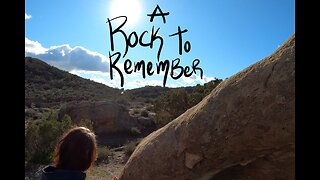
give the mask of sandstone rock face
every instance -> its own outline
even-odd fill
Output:
[[[69,103],[65,106],[60,109],[59,117],[63,117],[64,114],[68,114],[75,123],[79,123],[83,119],[90,119],[94,124],[94,129],[95,133],[100,134],[110,134],[119,132],[130,131],[130,128],[135,127],[139,128],[137,121],[131,117],[125,107],[114,102],[110,101],[104,101],[100,102],[89,102]]]
[[[190,109],[170,123],[143,139],[131,156],[120,176],[120,180],[144,180],[201,179],[224,180],[239,179],[248,180],[295,179],[295,68],[295,35],[292,35],[276,52],[224,81],[197,105]]]

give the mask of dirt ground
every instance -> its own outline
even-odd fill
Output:
[[[113,155],[113,156],[108,158],[108,162],[102,162],[98,164],[95,165],[95,166],[88,170],[87,175],[87,179],[90,180],[101,180],[99,179],[111,180],[116,176],[118,178],[125,164],[128,159],[125,155],[124,151],[115,151]]]
[[[121,151],[114,151],[113,156],[110,156],[107,161],[97,163],[86,172],[87,176],[86,180],[113,180],[114,176],[119,177],[120,174],[124,166],[128,159],[129,158],[125,156],[124,150],[119,150]],[[25,176],[25,180],[40,180],[41,178],[41,169],[46,165],[36,165],[28,172],[26,172]]]

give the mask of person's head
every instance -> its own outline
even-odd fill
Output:
[[[87,128],[83,127],[75,127],[64,133],[58,142],[55,148],[53,155],[53,162],[55,167],[63,169],[86,171],[93,163],[97,157],[97,147],[96,143],[95,134]]]

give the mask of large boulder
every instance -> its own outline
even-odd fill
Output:
[[[78,123],[82,120],[88,119],[92,121],[94,125],[93,127],[96,134],[112,134],[122,132],[130,132],[130,129],[134,127],[139,129],[140,127],[136,120],[130,116],[127,109],[123,106],[115,102],[111,101],[105,101],[93,102],[83,101],[81,102],[75,102],[69,103],[64,106],[60,109],[59,116],[61,119],[65,114],[69,115],[74,123]]]
[[[170,123],[143,139],[129,159],[120,176],[120,180],[149,180],[196,179],[229,180],[234,179],[253,180],[262,179],[266,180],[277,179],[295,179],[295,57],[295,35],[292,35],[276,52],[224,81],[198,104],[181,115]]]

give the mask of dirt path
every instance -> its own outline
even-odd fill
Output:
[[[124,166],[127,160],[127,159],[123,151],[115,151],[113,155],[113,157],[109,157],[109,162],[103,162],[98,164],[87,172],[87,179],[90,180],[98,180],[103,179],[108,180],[112,180],[114,176],[118,177]]]

